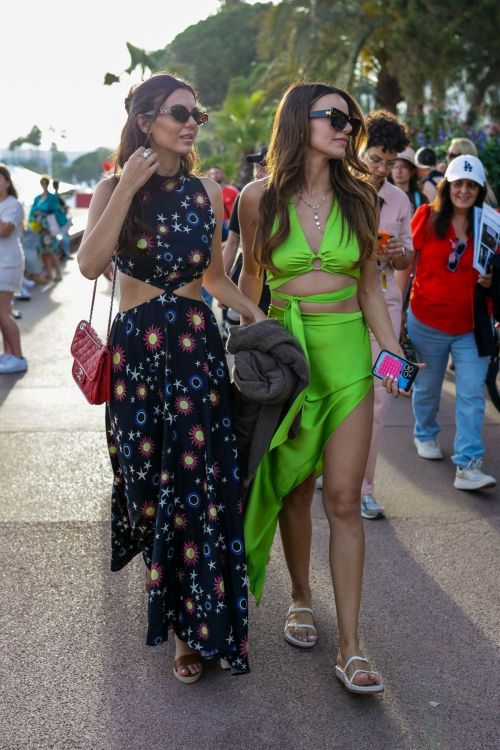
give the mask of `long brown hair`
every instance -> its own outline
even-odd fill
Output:
[[[17,199],[18,198],[18,194],[12,182],[12,179],[8,167],[4,164],[0,162],[0,172],[3,176],[10,184],[7,189],[7,193]]]
[[[454,214],[454,206],[451,200],[450,189],[450,184],[447,179],[443,179],[437,187],[437,194],[433,204],[433,209],[430,220],[429,230],[434,232],[435,236],[439,239],[444,239],[447,233]],[[474,205],[469,209],[468,216],[467,233],[471,234],[473,230],[473,210],[475,206],[480,207],[483,205],[487,192],[486,186],[479,186],[479,191]]]
[[[288,206],[294,195],[302,189],[305,176],[305,148],[309,139],[309,112],[312,105],[320,98],[328,94],[338,94],[346,101],[350,115],[362,120],[362,126],[356,138],[350,138],[344,159],[330,159],[331,182],[334,190],[334,197],[342,218],[342,237],[347,224],[348,239],[354,234],[360,246],[360,257],[353,267],[359,267],[372,255],[376,244],[377,220],[376,193],[368,183],[369,171],[358,155],[366,140],[366,129],[362,112],[356,101],[343,90],[325,84],[298,82],[289,87],[279,103],[273,124],[271,141],[266,160],[269,176],[261,197],[259,207],[259,219],[253,246],[253,254],[261,268],[274,272],[278,270],[272,260],[272,252],[285,242],[290,233],[290,224]],[[277,216],[278,220],[277,231],[272,235],[274,222]]]
[[[140,84],[132,86],[125,100],[125,106],[128,117],[121,134],[120,143],[113,157],[115,162],[114,179],[118,183],[124,165],[131,155],[141,146],[147,147],[151,129],[158,115],[158,111],[164,101],[177,89],[186,89],[196,98],[195,90],[184,80],[163,72],[154,75]],[[117,246],[117,253],[125,250],[130,254],[140,256],[145,254],[137,248],[137,240],[142,232],[151,233],[152,229],[144,220],[143,209],[143,199],[147,189],[147,183],[134,195],[121,230]],[[199,162],[198,153],[195,146],[190,154],[180,156],[183,175],[188,176],[197,169]],[[150,118],[146,134],[141,129],[137,121],[138,115],[152,110],[156,111]]]

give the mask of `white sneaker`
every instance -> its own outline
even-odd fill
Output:
[[[27,289],[29,289],[35,286],[36,282],[25,277],[23,279],[22,285]]]
[[[14,295],[15,298],[21,300],[31,300],[31,295],[27,288],[23,285],[20,289],[19,292]]]
[[[14,373],[23,372],[27,371],[28,367],[26,358],[19,358],[13,355],[8,355],[0,364],[0,374],[9,374]]]
[[[454,487],[463,490],[476,490],[496,487],[497,482],[494,477],[484,474],[480,469],[483,460],[472,461],[472,459],[466,467],[457,466],[456,473],[456,477],[454,481]]]
[[[321,475],[317,477],[316,482],[316,489],[323,489],[323,475]]]
[[[4,352],[0,354],[0,363],[3,363],[5,360],[9,355],[5,352]]]
[[[424,442],[414,437],[414,443],[417,450],[419,456],[426,459],[435,460],[443,459],[443,454],[441,449],[437,441],[428,441]]]
[[[385,513],[383,507],[377,502],[372,494],[361,494],[361,513],[362,517],[366,519],[373,520],[385,517]]]

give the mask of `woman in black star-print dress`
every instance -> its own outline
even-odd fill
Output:
[[[126,101],[129,116],[117,155],[117,176],[99,183],[89,213],[89,222],[78,257],[83,274],[93,279],[106,267],[117,243],[116,263],[120,273],[121,302],[111,333],[111,397],[107,411],[108,444],[114,475],[112,498],[112,570],[120,570],[140,551],[150,572],[147,645],[157,645],[166,640],[170,629],[176,636],[175,676],[183,682],[194,682],[201,674],[201,660],[220,655],[234,674],[248,672],[247,582],[236,445],[232,429],[229,396],[229,377],[217,322],[201,296],[201,278],[209,292],[250,319],[261,320],[265,316],[223,275],[220,236],[222,205],[221,189],[209,180],[197,178],[192,171],[194,137],[207,116],[196,108],[194,93],[188,83],[161,73],[132,90]]]

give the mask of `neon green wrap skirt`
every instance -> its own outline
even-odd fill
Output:
[[[356,284],[338,292],[298,298],[273,291],[273,297],[288,301],[284,309],[271,305],[268,315],[281,322],[300,343],[308,361],[310,372],[310,383],[303,393],[298,396],[278,428],[252,482],[245,510],[244,529],[250,590],[259,604],[263,592],[267,565],[284,497],[315,470],[317,476],[322,473],[323,451],[333,432],[364,398],[373,385],[371,348],[368,328],[361,312],[345,313],[305,313],[300,311],[299,301],[325,303],[338,302],[351,296],[356,292]],[[288,439],[289,429],[296,415],[302,409],[300,428],[295,439]]]

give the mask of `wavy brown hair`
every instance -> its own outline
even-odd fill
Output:
[[[187,89],[196,98],[196,93],[189,83],[179,78],[163,72],[154,75],[140,84],[132,86],[125,100],[125,106],[128,117],[122,131],[119,146],[113,157],[115,164],[113,176],[117,184],[126,161],[140,146],[147,147],[152,126],[164,101],[177,89]],[[141,233],[152,233],[152,228],[144,221],[143,198],[148,186],[147,182],[134,196],[121,230],[117,245],[117,253],[127,250],[130,255],[143,256],[145,252],[137,249],[137,240]],[[198,153],[195,146],[190,154],[181,155],[181,168],[185,177],[197,171],[199,163]],[[152,110],[156,113],[150,116],[146,134],[140,127],[137,120],[139,115]]]
[[[430,218],[429,229],[439,239],[444,239],[449,229],[450,224],[454,214],[454,206],[451,200],[450,189],[450,184],[447,179],[443,179],[437,187],[437,195],[432,204],[433,210]],[[482,207],[487,193],[487,187],[478,185],[479,191],[474,205],[469,209],[468,216],[467,233],[471,234],[473,230],[473,210],[475,206]]]
[[[261,197],[259,207],[259,219],[253,246],[254,257],[261,268],[273,272],[278,270],[272,260],[272,252],[283,244],[290,235],[289,204],[295,194],[303,187],[305,175],[305,147],[309,139],[309,112],[313,104],[320,98],[328,94],[339,94],[348,105],[349,115],[361,119],[362,126],[356,138],[350,138],[344,159],[330,159],[330,170],[334,199],[332,206],[337,203],[342,219],[342,237],[347,226],[348,240],[354,234],[360,246],[360,257],[353,267],[359,267],[372,255],[376,244],[377,230],[376,192],[367,182],[370,172],[358,155],[366,140],[366,129],[362,112],[356,101],[343,90],[320,83],[305,83],[299,82],[289,87],[279,103],[273,124],[270,147],[266,157],[269,176]],[[278,220],[277,230],[273,235],[273,227],[276,216]]]
[[[7,189],[7,193],[17,199],[18,195],[17,191],[12,182],[12,179],[7,165],[0,163],[0,172],[3,176],[10,184]]]

